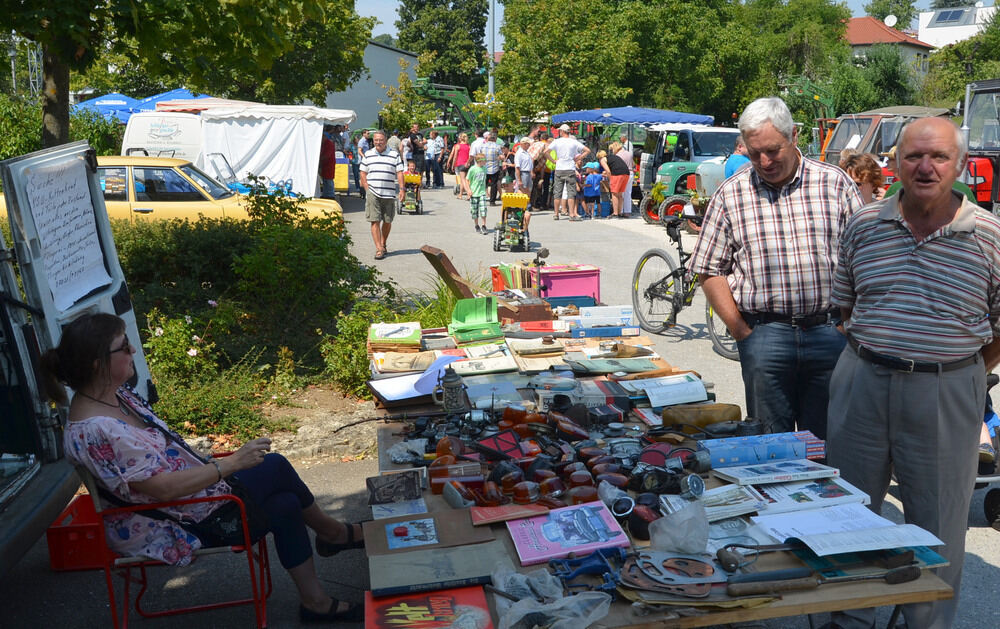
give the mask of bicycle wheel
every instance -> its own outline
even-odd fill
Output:
[[[632,280],[632,301],[634,313],[642,329],[652,333],[658,333],[675,324],[678,307],[683,291],[683,284],[680,280],[678,269],[668,253],[661,249],[650,249],[643,254],[635,267]]]
[[[728,359],[738,361],[739,355],[735,340],[730,334],[728,329],[722,319],[714,314],[714,310],[710,303],[706,303],[706,322],[707,326],[714,350],[720,355]]]

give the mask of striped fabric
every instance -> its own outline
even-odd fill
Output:
[[[725,181],[710,200],[700,236],[696,244],[689,267],[693,272],[711,276],[727,276],[737,307],[743,312],[802,316],[828,312],[832,307],[830,299],[839,238],[849,216],[864,205],[853,181],[840,168],[803,157],[800,152],[800,166],[794,178],[779,190],[764,182],[753,168],[746,169]]]
[[[398,152],[387,148],[385,152],[380,153],[373,147],[365,153],[359,168],[361,172],[367,173],[368,191],[380,198],[394,198],[398,193],[398,172],[404,171],[404,166]]]
[[[855,341],[877,353],[919,361],[948,362],[967,357],[992,340],[1000,314],[1000,221],[963,197],[963,204],[952,222],[918,243],[904,223],[898,205],[899,195],[868,205],[850,220],[843,236],[833,294],[834,305],[854,309],[844,327]]]

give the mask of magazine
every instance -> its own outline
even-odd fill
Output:
[[[768,515],[795,511],[799,511],[850,503],[870,504],[870,499],[868,495],[841,478],[827,478],[762,485],[753,485],[754,489],[766,499],[767,503],[759,513]]]
[[[708,521],[714,522],[758,511],[766,504],[767,500],[750,486],[730,485],[725,485],[704,492],[698,500],[703,503]],[[675,513],[690,505],[694,501],[683,498],[679,495],[663,494],[660,498],[660,510],[665,515]]]
[[[526,566],[565,557],[572,553],[577,556],[586,555],[598,549],[612,547],[626,547],[630,545],[629,539],[602,501],[597,501],[553,510],[546,515],[506,522],[522,566]]]
[[[471,586],[424,593],[407,594],[375,599],[370,592],[365,592],[365,629],[386,629],[398,627],[419,627],[423,629],[493,629],[490,612],[482,586]]]
[[[745,466],[731,467],[714,470],[714,476],[741,485],[767,484],[823,478],[836,477],[840,474],[839,470],[807,459],[799,459],[788,461],[778,461]]]

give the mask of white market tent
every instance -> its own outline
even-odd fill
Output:
[[[314,197],[317,191],[320,148],[324,124],[345,125],[357,120],[354,110],[327,109],[308,106],[267,105],[220,99],[205,98],[187,102],[175,101],[158,104],[156,109],[170,111],[201,111],[203,156],[218,152],[226,157],[238,179],[245,179],[250,173],[276,181],[291,181],[291,189],[298,193]]]

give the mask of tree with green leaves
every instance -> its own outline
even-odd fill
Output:
[[[496,69],[496,99],[518,116],[534,119],[543,111],[551,114],[587,108],[625,104],[633,90],[624,83],[629,67],[639,64],[639,48],[631,34],[632,26],[613,3],[595,3],[589,0],[551,0],[541,3],[528,0],[507,0],[502,31],[505,41],[505,53]]]
[[[394,47],[398,47],[398,43],[389,33],[383,33],[372,37],[372,41],[384,45]]]
[[[1000,76],[1000,16],[996,13],[977,35],[941,49],[932,54],[929,61],[929,70],[922,87],[920,97],[923,103],[930,106],[952,107],[964,97],[966,83]]]
[[[967,7],[970,6],[970,0],[932,0],[930,8],[934,10],[938,9]]]
[[[470,92],[482,83],[482,77],[478,71],[487,58],[484,41],[488,12],[487,0],[401,0],[399,4],[397,26],[397,47],[419,54],[434,53],[434,58],[422,68],[434,82],[466,87]]]
[[[382,128],[388,131],[407,131],[413,123],[417,123],[421,128],[430,126],[431,122],[437,117],[438,111],[434,104],[427,101],[417,94],[409,72],[409,63],[404,59],[399,59],[400,71],[396,85],[382,86],[386,91],[386,99],[379,99],[378,103],[383,107],[380,114]],[[418,63],[418,73],[421,68]]]
[[[912,23],[918,16],[919,11],[914,5],[914,0],[870,0],[870,2],[864,6],[866,13],[870,16],[883,21],[889,15],[894,15],[897,19],[896,28],[901,30],[905,28],[909,28]]]
[[[65,143],[69,135],[69,79],[71,70],[85,71],[105,49],[116,50],[117,42],[134,42],[137,55],[146,69],[156,75],[186,77],[191,84],[199,84],[223,67],[236,75],[263,77],[277,58],[292,49],[291,34],[303,21],[322,20],[324,3],[319,0],[232,0],[225,2],[203,2],[199,0],[159,0],[155,2],[136,0],[116,0],[61,2],[46,0],[0,0],[0,29],[11,30],[43,46],[43,147]]]

